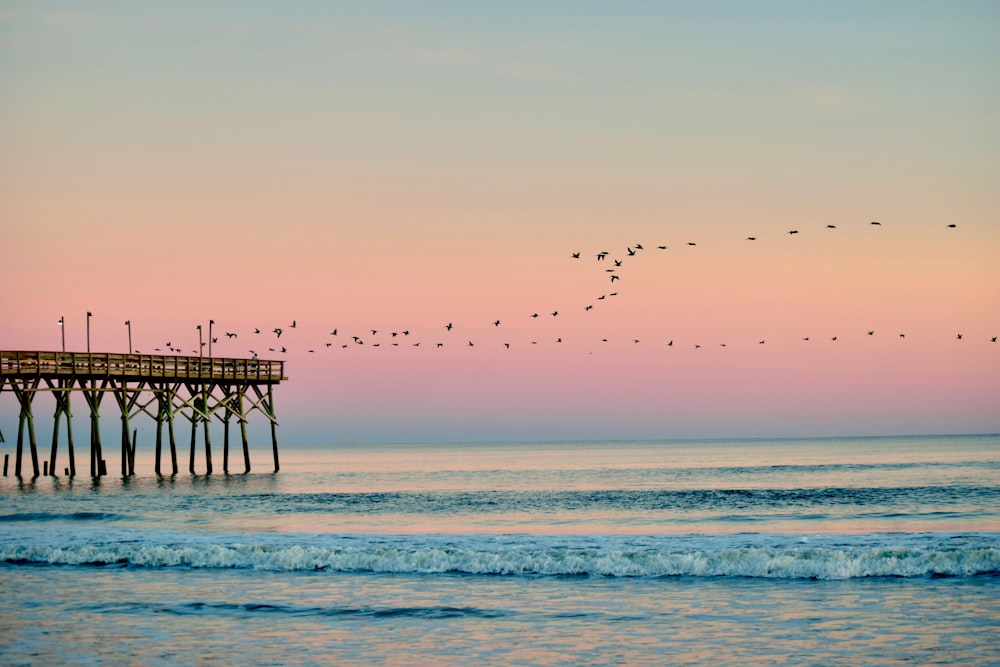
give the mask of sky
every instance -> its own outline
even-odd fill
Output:
[[[280,440],[293,443],[580,440],[1000,432],[1000,220],[1000,5],[993,2],[257,2],[61,2],[4,0],[0,16],[0,350],[60,350],[63,316],[67,350],[86,350],[88,310],[93,351],[127,352],[130,320],[134,351],[198,354],[198,326],[214,321],[212,355],[285,359],[287,380],[275,390]],[[0,394],[0,430],[16,432],[16,400]]]

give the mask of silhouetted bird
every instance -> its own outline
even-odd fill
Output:
[[[752,237],[747,237],[746,240],[756,241],[756,237],[754,237],[750,236]]]
[[[788,233],[791,235],[797,234],[799,233],[798,230],[790,230]]]
[[[991,338],[991,342],[996,343],[998,338],[998,337],[995,336]]]
[[[505,347],[505,348],[509,349],[510,348],[510,344],[508,343],[504,343]]]
[[[225,335],[229,338],[236,338],[237,336],[237,334],[236,333],[226,332]]]
[[[831,224],[829,225],[827,225],[826,228],[831,229],[836,229],[836,226]]]
[[[552,316],[556,316],[558,315],[558,311],[553,311]]]
[[[537,313],[535,313],[530,316],[530,317],[534,318],[538,318],[539,316],[539,314]]]
[[[616,280],[620,279],[620,276],[616,275],[611,275],[610,278],[611,282],[613,282]]]
[[[497,320],[493,322],[494,326],[498,327],[500,324],[501,323],[500,320]]]
[[[330,334],[331,335],[336,336],[338,333],[338,329],[335,328]]]
[[[957,340],[962,340],[963,337],[961,333],[957,334]]]
[[[260,334],[261,332],[259,328],[255,328],[254,333],[256,334]]]
[[[276,333],[276,337],[280,338],[280,337],[282,333],[282,329],[280,328],[277,328],[273,329],[273,332]]]
[[[690,246],[696,246],[696,243],[692,242],[688,242],[687,245]]]
[[[606,257],[609,254],[606,252],[601,252],[596,255],[598,261],[603,261]]]
[[[659,249],[664,250],[668,249],[666,245],[661,245],[656,247]]]
[[[670,340],[667,344],[667,346],[672,347],[673,345],[673,340]]]
[[[451,323],[447,323],[449,324],[445,325],[445,328],[450,331],[453,327],[453,324]]]
[[[296,328],[296,320],[293,320],[293,321],[290,326],[290,328]]]
[[[958,226],[955,224],[949,224],[948,223],[947,228],[955,228]]]
[[[634,246],[636,250],[642,250],[644,249],[642,245],[637,243],[637,244]]]
[[[874,334],[874,330],[870,330],[867,332],[869,336],[873,336]]]
[[[572,258],[580,258],[580,254],[579,252],[575,252],[571,254]]]
[[[873,221],[869,224],[876,226],[881,226],[881,223],[877,221]]]

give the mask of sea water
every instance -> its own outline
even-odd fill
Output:
[[[1000,436],[702,441],[318,446],[282,449],[281,472],[270,472],[269,448],[255,448],[254,473],[154,477],[150,457],[140,457],[135,478],[0,477],[0,664],[252,664],[519,665],[788,664],[1000,664]]]

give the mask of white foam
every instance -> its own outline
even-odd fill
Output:
[[[132,539],[100,543],[26,544],[7,541],[0,545],[0,560],[13,564],[22,563],[62,565],[118,564],[137,567],[229,568],[277,571],[311,571],[435,574],[460,573],[483,575],[581,575],[619,577],[661,577],[666,576],[837,579],[873,577],[969,576],[1000,573],[1000,547],[995,544],[954,546],[945,544],[886,546],[868,544],[819,546],[801,543],[782,546],[720,545],[714,548],[686,545],[624,546],[616,544],[583,547],[547,544],[543,541],[496,543],[409,543],[403,539],[366,542],[356,538],[349,544],[302,543],[273,537],[262,541],[233,542],[207,535],[199,539],[176,543]]]

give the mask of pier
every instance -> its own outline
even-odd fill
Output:
[[[131,429],[134,420],[145,414],[156,422],[155,473],[162,476],[163,435],[166,430],[172,476],[178,472],[175,418],[179,416],[190,423],[189,472],[195,474],[197,433],[202,426],[206,474],[213,473],[210,425],[214,418],[224,424],[223,471],[229,474],[230,424],[234,418],[240,425],[244,472],[251,471],[246,425],[248,417],[256,411],[270,421],[272,451],[275,473],[280,469],[273,395],[273,387],[285,379],[283,361],[192,356],[0,350],[0,399],[9,390],[20,405],[13,475],[21,477],[24,463],[24,442],[27,435],[33,476],[56,475],[61,421],[65,421],[68,464],[63,471],[70,477],[77,474],[72,428],[71,395],[82,394],[90,419],[90,475],[96,478],[107,474],[100,432],[100,409],[103,398],[111,394],[119,410],[121,422],[121,476],[134,476],[137,432]],[[55,400],[51,449],[40,469],[32,405],[39,392],[50,392]],[[8,475],[8,456],[4,457],[3,475]]]

